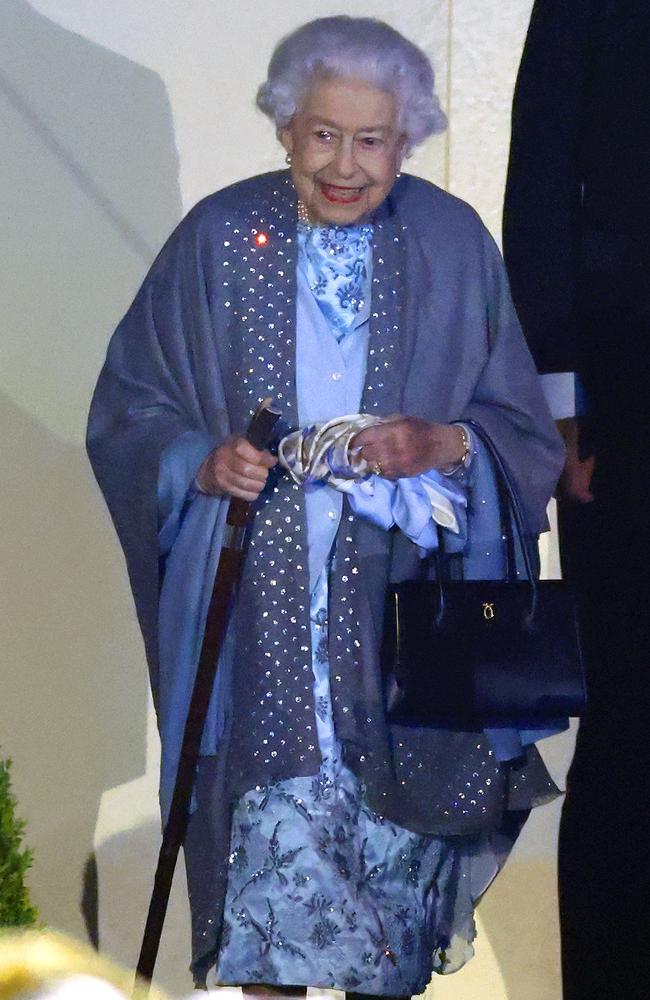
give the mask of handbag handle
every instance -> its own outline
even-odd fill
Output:
[[[495,472],[500,505],[502,528],[506,543],[506,558],[507,574],[509,579],[516,580],[516,557],[510,516],[511,512],[522,554],[528,582],[531,589],[531,597],[529,609],[524,617],[524,624],[529,628],[532,624],[536,613],[538,593],[537,581],[524,514],[518,492],[500,455],[484,428],[473,419],[464,419],[463,423],[471,429],[485,446],[492,460]],[[439,606],[435,624],[440,625],[444,616],[445,602],[439,554],[440,546],[435,555],[436,567],[439,583]]]

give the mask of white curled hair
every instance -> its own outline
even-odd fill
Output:
[[[267,80],[260,86],[257,96],[257,106],[274,121],[278,130],[288,125],[315,77],[343,77],[360,79],[379,89],[393,93],[398,101],[399,125],[407,137],[406,153],[429,136],[446,128],[447,120],[434,91],[434,73],[429,59],[418,47],[388,25],[377,19],[342,15],[314,19],[282,39],[276,47],[270,60]]]

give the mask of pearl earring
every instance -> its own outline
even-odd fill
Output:
[[[292,157],[290,152],[287,152],[285,158],[285,162],[290,166],[292,162]]]

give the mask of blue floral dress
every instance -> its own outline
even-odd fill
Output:
[[[310,613],[317,734],[323,762],[317,774],[253,788],[239,800],[233,815],[230,860],[221,948],[214,975],[219,984],[265,983],[279,985],[305,985],[381,995],[408,996],[423,992],[433,972],[454,972],[473,954],[474,904],[498,870],[498,855],[489,838],[442,838],[412,833],[375,814],[364,803],[364,788],[342,762],[331,711],[327,629],[328,605],[327,566],[323,567],[313,588]],[[339,252],[333,255],[331,232],[320,230],[316,240],[302,238],[301,250],[312,292],[337,341],[363,322],[370,296],[364,292],[372,260],[357,260],[364,240],[343,240],[338,229]],[[351,259],[345,247],[355,247]]]
[[[497,872],[497,860],[488,839],[439,838],[414,834],[371,812],[364,804],[362,786],[341,761],[331,717],[327,647],[326,574],[317,589],[311,617],[318,732],[323,761],[319,774],[252,789],[239,801],[233,819],[231,852],[223,936],[216,977],[220,984],[258,983],[314,986],[381,995],[406,996],[422,993],[434,972],[455,972],[473,953],[474,903]]]

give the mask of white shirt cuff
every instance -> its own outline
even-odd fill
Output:
[[[540,375],[541,385],[547,404],[554,419],[558,420],[576,416],[578,412],[578,406],[576,397],[577,377],[574,372],[562,372],[560,373],[549,373]]]

